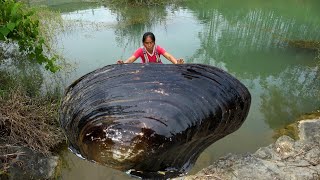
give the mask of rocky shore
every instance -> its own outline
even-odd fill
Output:
[[[302,120],[297,123],[298,134],[299,140],[296,141],[288,136],[282,136],[274,143],[266,147],[262,147],[252,154],[245,154],[237,155],[231,154],[221,158],[216,162],[210,166],[193,175],[183,177],[175,178],[175,180],[210,180],[214,179],[219,180],[231,180],[255,179],[264,180],[275,179],[280,180],[284,179],[311,180],[320,180],[320,118],[314,119]]]

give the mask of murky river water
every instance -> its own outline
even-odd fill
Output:
[[[222,68],[235,76],[248,87],[252,95],[252,105],[247,119],[240,129],[234,133],[215,143],[204,151],[190,173],[193,173],[209,165],[220,157],[229,153],[255,152],[260,146],[266,146],[275,140],[271,138],[276,130],[292,122],[298,117],[320,107],[320,91],[319,68],[317,67],[316,52],[291,46],[296,40],[315,41],[320,41],[320,0],[285,0],[257,1],[253,0],[237,1],[189,0],[182,4],[163,7],[150,8],[144,7],[126,7],[120,8],[91,3],[84,3],[64,0],[66,1],[46,1],[50,8],[61,10],[64,21],[69,25],[65,33],[56,35],[60,38],[59,47],[63,49],[64,56],[72,62],[77,64],[76,71],[69,80],[70,82],[91,71],[103,66],[115,63],[116,59],[125,59],[131,55],[137,47],[141,46],[141,37],[144,32],[151,31],[156,35],[156,42],[176,57],[184,58],[187,63],[199,63],[208,64]],[[126,174],[82,160],[67,151],[65,157],[70,167],[63,169],[63,179],[131,179]],[[164,63],[170,63],[164,59]]]

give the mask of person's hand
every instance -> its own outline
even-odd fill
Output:
[[[177,59],[177,64],[184,64],[184,60],[181,58],[179,59]]]
[[[124,64],[124,61],[123,60],[119,60],[118,59],[117,64]]]

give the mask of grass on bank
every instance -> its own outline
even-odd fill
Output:
[[[2,175],[6,175],[9,168],[13,163],[17,163],[16,160],[21,153],[14,150],[16,146],[23,146],[46,155],[51,154],[52,150],[56,148],[62,143],[65,143],[65,138],[58,122],[58,109],[59,109],[61,93],[56,91],[48,91],[45,93],[41,93],[40,90],[43,82],[40,75],[35,75],[36,70],[30,76],[18,74],[11,74],[6,71],[0,71],[0,154],[0,180]],[[32,77],[40,76],[37,78],[32,78]]]
[[[58,112],[59,102],[46,97],[40,97],[32,98],[26,95],[26,93],[22,91],[18,87],[18,89],[13,90],[8,94],[7,98],[0,97],[0,105],[1,103],[0,112],[0,126],[1,142],[12,145],[19,145],[24,146],[44,154],[49,154],[51,148],[53,148],[63,140],[63,135],[58,123]]]

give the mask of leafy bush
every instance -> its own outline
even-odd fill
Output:
[[[26,7],[23,3],[16,2],[13,0],[0,0],[0,40],[6,43],[17,42],[19,46],[19,50],[27,56],[28,56],[30,61],[35,61],[40,64],[45,64],[45,68],[51,72],[55,72],[60,69],[55,63],[57,56],[50,57],[46,54],[45,49],[50,49],[49,46],[39,31],[39,18],[36,16],[34,16],[35,11]]]

